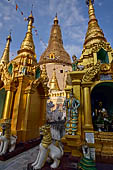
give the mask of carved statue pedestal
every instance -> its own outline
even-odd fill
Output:
[[[79,157],[79,159],[82,155],[81,150],[80,152],[82,144],[82,143],[81,139],[79,135],[65,135],[61,140],[64,146],[64,152],[70,152],[72,156],[77,157]]]

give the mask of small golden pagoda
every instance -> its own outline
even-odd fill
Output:
[[[55,90],[59,91],[60,90],[56,76],[56,74],[55,69],[53,70],[52,79],[50,81],[50,91],[57,91]]]
[[[81,156],[81,147],[85,139],[93,147],[95,147],[96,151],[96,155],[105,156],[113,156],[113,115],[112,117],[113,111],[113,50],[108,42],[104,36],[103,32],[100,28],[97,20],[95,16],[94,5],[94,0],[87,0],[89,11],[89,18],[88,27],[84,43],[82,54],[78,61],[78,65],[76,70],[72,72],[68,73],[67,80],[67,85],[65,90],[66,92],[67,99],[69,98],[71,90],[73,89],[73,94],[76,99],[80,101],[80,106],[78,110],[78,130],[76,135],[65,135],[62,140],[65,145],[64,149],[67,152],[71,152],[75,156]]]
[[[60,27],[58,23],[58,19],[57,14],[54,19],[54,25],[53,23],[50,35],[50,38],[48,42],[48,46],[41,56],[40,57],[39,63],[42,68],[42,64],[46,64],[47,72],[47,74],[49,79],[48,86],[50,83],[50,81],[52,77],[52,74],[54,67],[56,71],[56,75],[58,82],[60,90],[64,90],[67,74],[67,72],[72,70],[71,61],[69,54],[66,52],[63,46],[63,43],[61,31]]]
[[[49,89],[50,87],[49,94],[49,98],[48,102],[51,101],[52,101],[55,106],[54,107],[55,110],[58,105],[59,105],[59,110],[62,111],[63,109],[63,104],[65,99],[65,95],[66,95],[64,90],[60,90],[58,82],[56,75],[56,72],[55,67],[53,70],[52,77],[49,84]]]
[[[48,79],[45,65],[44,64],[41,71],[40,68],[35,57],[36,56],[35,52],[35,48],[33,40],[32,31],[32,27],[34,20],[32,13],[31,13],[27,20],[28,20],[28,27],[26,35],[21,45],[20,50],[16,53],[18,54],[13,60],[9,62],[9,49],[11,38],[11,34],[7,39],[7,43],[2,57],[0,61],[0,116],[0,123],[5,121],[6,120],[11,119],[11,134],[13,135],[17,135],[17,138],[18,142],[24,142],[39,137],[39,126],[43,125],[46,121],[46,102],[48,95],[48,89],[47,87]]]

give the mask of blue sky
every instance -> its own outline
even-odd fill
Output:
[[[79,59],[82,51],[83,45],[84,40],[87,29],[88,23],[88,9],[85,3],[85,0],[16,0],[16,2],[24,14],[23,17],[18,9],[16,12],[15,0],[1,0],[0,3],[0,56],[2,56],[6,41],[6,38],[12,29],[12,41],[11,46],[10,59],[16,58],[17,53],[24,38],[27,30],[27,23],[24,19],[24,17],[28,17],[30,13],[33,4],[34,25],[38,31],[38,36],[35,35],[35,28],[33,31],[33,37],[38,61],[40,56],[45,49],[45,44],[47,46],[50,33],[51,27],[52,26],[54,17],[57,13],[62,32],[64,47],[70,55],[76,54]],[[111,45],[112,49],[113,47],[113,0],[95,0],[95,13],[99,23],[100,27],[103,31],[107,40]]]

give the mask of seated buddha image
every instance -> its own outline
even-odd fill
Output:
[[[111,130],[112,122],[113,122],[111,117],[108,113],[107,109],[103,107],[103,105],[102,101],[99,101],[98,104],[97,109],[95,109],[95,115],[94,126],[96,130],[101,131],[108,132],[109,130],[110,128]]]

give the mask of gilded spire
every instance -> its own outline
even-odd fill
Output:
[[[3,62],[7,64],[8,62],[9,64],[9,54],[10,46],[11,38],[11,34],[7,37],[6,41],[7,40],[5,49],[4,50],[3,54],[1,58],[0,63],[4,63]]]
[[[61,31],[60,27],[58,23],[58,20],[57,13],[54,19],[54,23],[53,23],[50,35],[50,40],[49,38],[48,46],[44,52],[40,57],[39,64],[48,63],[62,63],[71,65],[71,60],[69,55],[65,50],[63,46],[63,43]]]
[[[57,12],[56,15],[54,19],[54,25],[58,25],[58,23]]]
[[[32,52],[34,55],[35,53],[35,48],[33,40],[32,31],[33,25],[32,27],[34,20],[34,16],[33,18],[32,11],[31,13],[27,20],[28,20],[28,29],[25,37],[22,43],[19,52],[18,50],[18,54],[19,54],[25,50]]]
[[[56,73],[54,68],[52,78],[50,82],[50,88],[51,92],[53,90],[60,90],[56,76]]]
[[[93,5],[94,1],[90,0],[89,1],[89,5],[88,3],[89,8],[89,12],[88,10],[89,16],[89,21],[93,19],[96,19],[95,14],[94,8]]]
[[[88,28],[85,39],[84,46],[84,47],[87,46],[91,45],[91,44],[100,42],[101,41],[105,41],[105,42],[107,41],[105,37],[104,38],[104,34],[103,32],[100,28],[98,24],[98,22],[95,15],[95,12],[93,4],[94,4],[94,0],[87,0],[86,2],[88,5],[89,11],[88,9],[89,17]]]

